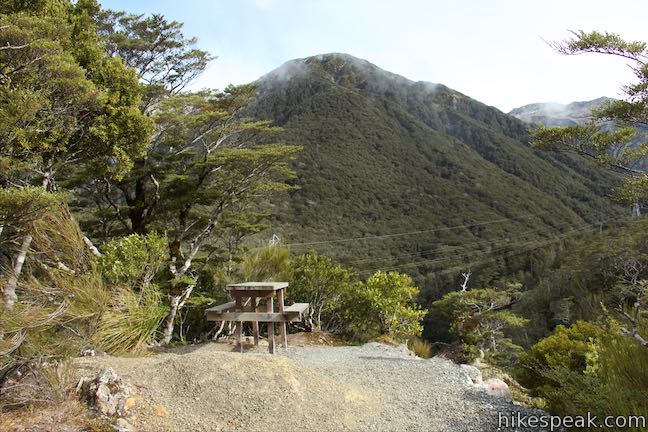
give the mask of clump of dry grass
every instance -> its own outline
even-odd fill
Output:
[[[428,342],[419,338],[413,338],[408,341],[408,348],[414,352],[418,357],[423,358],[428,358],[432,357],[433,349],[432,345]]]
[[[69,360],[34,360],[16,368],[14,373],[8,378],[3,387],[3,394],[0,403],[0,409],[9,410],[37,404],[61,403],[70,397],[76,383],[74,368]]]
[[[88,348],[100,317],[110,301],[110,293],[104,283],[93,256],[87,249],[77,223],[63,205],[33,222],[30,229],[33,239],[26,266],[23,270],[23,276],[18,286],[19,300],[12,310],[2,310],[0,314],[0,333],[4,335],[0,343],[0,387],[3,392],[3,403],[8,400],[6,392],[8,384],[34,387],[34,392],[15,393],[15,398],[8,403],[13,406],[22,406],[40,402],[51,402],[57,398],[51,393],[52,386],[63,378],[63,368],[44,368],[43,363],[49,366],[66,357],[79,355],[82,349]]]
[[[13,432],[49,432],[53,431],[76,432],[115,432],[109,420],[96,417],[80,402],[74,398],[70,397],[60,402],[43,404],[35,404],[21,410],[0,414],[0,431]]]

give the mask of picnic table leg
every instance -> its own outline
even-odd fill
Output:
[[[252,324],[252,329],[254,341],[254,345],[257,346],[259,341],[259,326],[258,321],[253,321]],[[258,312],[258,306],[257,297],[252,295],[251,300],[252,308],[253,312]]]
[[[235,326],[235,338],[237,342],[237,347],[241,353],[243,351],[243,346],[242,333],[243,321],[236,321]],[[243,311],[243,307],[242,298],[240,295],[236,295],[235,300],[235,307],[236,311],[241,312]]]
[[[280,328],[281,340],[283,348],[288,348],[287,341],[286,321],[282,321],[280,324]],[[278,299],[278,308],[280,313],[284,313],[284,289],[280,289],[277,291]]]
[[[269,353],[274,354],[275,350],[274,343],[274,323],[269,321],[267,325],[268,327],[268,343]],[[272,313],[274,312],[274,300],[272,295],[267,298],[267,312]]]

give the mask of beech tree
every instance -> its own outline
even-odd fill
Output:
[[[465,344],[469,355],[487,355],[495,360],[500,356],[514,353],[523,349],[512,343],[511,339],[506,337],[505,330],[511,328],[524,326],[529,321],[509,311],[512,305],[518,301],[520,294],[521,284],[508,284],[507,289],[499,290],[491,288],[465,290],[450,292],[433,303],[438,311],[452,318],[451,328]]]
[[[75,186],[83,190],[77,207],[84,212],[85,224],[95,237],[105,239],[126,234],[147,234],[153,229],[167,234],[169,243],[167,259],[169,312],[164,324],[163,343],[171,341],[177,311],[182,308],[197,284],[197,273],[194,260],[217,240],[221,223],[226,222],[230,232],[234,221],[246,222],[246,218],[237,218],[232,214],[247,207],[246,203],[260,199],[270,193],[287,189],[282,180],[292,174],[286,162],[298,151],[297,147],[272,143],[271,136],[279,130],[266,122],[246,118],[240,113],[254,98],[256,89],[253,85],[231,86],[222,91],[183,92],[186,85],[203,71],[212,56],[194,47],[196,41],[183,36],[181,24],[168,21],[158,14],[147,17],[116,12],[106,12],[99,16],[101,32],[106,40],[108,51],[134,69],[144,89],[140,112],[151,117],[155,123],[155,131],[145,154],[134,161],[133,168],[123,179],[107,176],[95,182],[80,182]],[[96,209],[90,214],[85,210],[91,203]]]
[[[130,168],[132,160],[143,153],[151,132],[151,122],[139,110],[141,89],[134,72],[125,66],[121,60],[106,55],[96,32],[93,17],[100,8],[94,0],[81,0],[74,4],[64,0],[45,0],[38,2],[6,2],[0,15],[0,140],[0,185],[4,190],[2,207],[8,211],[2,217],[0,236],[9,236],[12,240],[5,243],[7,255],[14,254],[3,289],[5,307],[12,308],[17,298],[15,290],[32,240],[27,221],[14,214],[19,204],[32,208],[41,208],[53,200],[47,194],[58,190],[56,178],[68,165],[92,165],[92,175],[100,173],[105,177],[119,178]],[[42,194],[32,189],[26,194],[18,190],[31,185],[41,185]]]
[[[536,147],[547,150],[568,150],[583,155],[624,174],[628,179],[617,195],[618,199],[633,205],[633,216],[639,216],[641,204],[648,198],[648,180],[645,159],[648,154],[648,144],[645,140],[632,146],[627,145],[637,136],[637,129],[648,128],[648,50],[645,42],[636,41],[630,42],[623,40],[618,34],[610,33],[575,31],[571,39],[551,44],[558,52],[567,55],[574,55],[586,53],[599,53],[618,57],[630,62],[629,64],[638,81],[622,87],[627,99],[608,102],[593,112],[591,124],[556,128],[538,127],[533,134],[533,142]],[[615,128],[603,127],[608,122],[613,122]]]

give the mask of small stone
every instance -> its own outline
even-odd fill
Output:
[[[507,384],[500,379],[494,378],[483,382],[482,387],[489,395],[505,399],[511,400],[511,394]]]
[[[169,413],[167,409],[162,405],[156,405],[154,409],[155,410],[155,414],[160,417],[165,417],[169,415]]]
[[[121,418],[117,419],[113,427],[119,432],[135,432],[136,429],[125,419],[124,418]]]
[[[129,410],[135,407],[136,403],[136,398],[132,397],[130,397],[126,399],[124,406],[126,410]]]
[[[109,416],[126,414],[126,400],[135,393],[134,389],[130,386],[124,383],[112,368],[107,368],[94,378],[82,377],[79,381],[76,388],[76,392],[80,395],[81,399],[86,401],[104,415]]]

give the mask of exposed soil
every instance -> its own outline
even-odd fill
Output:
[[[471,385],[461,369],[450,361],[438,358],[424,360],[406,355],[397,348],[377,343],[357,347],[333,346],[333,341],[319,341],[322,346],[313,346],[311,341],[295,337],[288,350],[278,349],[275,355],[267,354],[265,345],[243,353],[231,352],[231,345],[213,343],[180,348],[142,358],[125,358],[105,357],[81,358],[76,361],[82,375],[89,376],[106,367],[113,367],[119,375],[139,390],[128,420],[138,431],[451,431],[497,431],[498,412],[510,416],[512,411],[532,412],[510,402],[487,395],[484,391]]]

